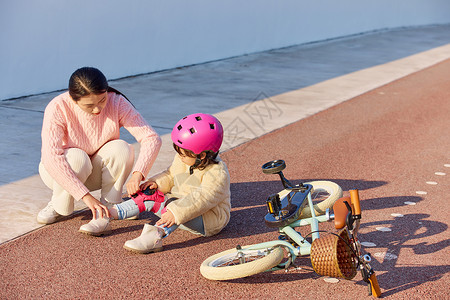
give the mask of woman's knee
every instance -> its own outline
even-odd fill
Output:
[[[108,158],[113,158],[116,163],[126,165],[133,164],[134,160],[134,147],[123,140],[114,140],[107,143],[99,150],[99,154],[103,159]]]
[[[80,175],[84,175],[81,177],[85,177],[87,178],[92,171],[93,167],[90,158],[87,153],[80,149],[76,148],[70,148],[66,150],[65,151],[65,156],[66,160],[75,174]]]

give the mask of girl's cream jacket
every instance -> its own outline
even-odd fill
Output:
[[[179,225],[191,220],[201,215],[203,219],[205,230],[205,236],[210,236],[218,233],[229,223],[231,207],[230,198],[230,177],[225,163],[219,158],[216,158],[220,163],[208,165],[204,170],[194,169],[193,175],[190,175],[190,167],[182,162],[179,155],[175,155],[172,165],[165,171],[149,179],[156,182],[159,190],[165,194],[167,198],[173,197],[177,197],[178,199],[168,204],[167,209],[171,211],[175,217],[176,224]]]

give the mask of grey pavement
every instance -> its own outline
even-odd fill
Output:
[[[450,24],[379,31],[241,56],[203,64],[110,81],[110,85],[123,92],[162,137],[164,142],[163,148],[151,173],[155,173],[168,165],[173,156],[168,135],[176,122],[185,115],[199,111],[214,114],[223,122],[226,134],[222,150],[226,150],[271,131],[296,121],[429,66],[450,58]],[[37,171],[40,158],[40,135],[43,112],[48,102],[62,91],[16,99],[0,101],[0,166],[0,243],[40,227],[35,221],[35,215],[49,200],[50,192],[40,181]],[[123,129],[122,137],[130,143],[135,143],[134,138]]]

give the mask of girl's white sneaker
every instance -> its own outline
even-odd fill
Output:
[[[124,248],[131,251],[139,253],[144,254],[152,252],[158,252],[163,249],[162,244],[162,238],[165,234],[163,229],[158,227],[147,224],[145,224],[143,230],[141,234],[138,238],[131,240],[125,241]]]
[[[88,223],[83,225],[79,228],[79,232],[95,236],[99,236],[110,233],[111,232],[110,219],[108,218],[98,218],[97,216],[97,219],[93,219]]]

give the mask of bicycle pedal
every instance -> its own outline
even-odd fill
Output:
[[[292,263],[290,267],[285,269],[285,273],[288,273],[290,271],[297,271],[302,270],[302,268],[293,264]]]

